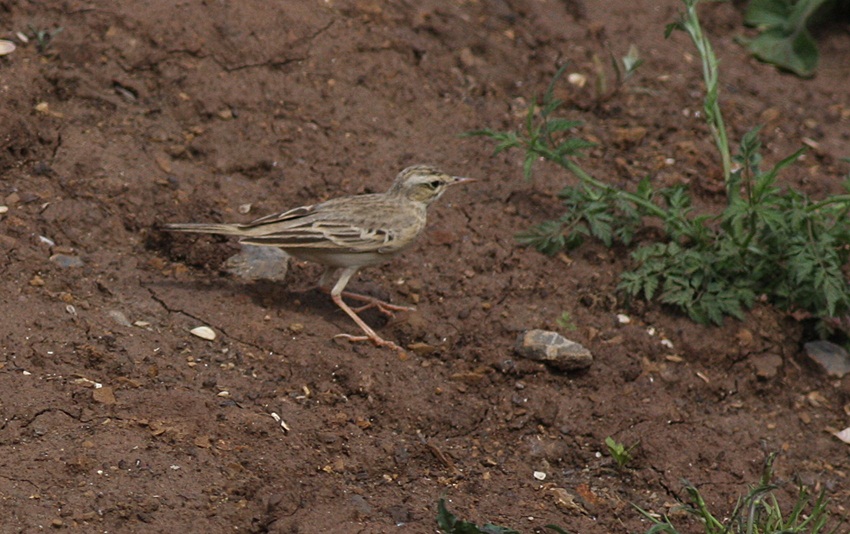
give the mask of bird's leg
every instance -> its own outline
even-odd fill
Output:
[[[324,292],[329,293],[332,291],[333,286],[332,284],[334,277],[338,271],[338,268],[327,266],[323,272],[318,283],[318,288]]]
[[[355,300],[366,303],[364,305],[354,308],[352,311],[359,313],[368,309],[376,308],[382,313],[389,317],[393,317],[395,311],[414,311],[416,308],[404,306],[395,305],[370,296],[346,291],[342,291],[340,295],[345,298],[349,298]],[[331,282],[338,269],[331,267],[327,267],[323,273],[318,284],[319,289],[327,293],[331,293],[332,289]]]
[[[318,283],[319,284],[298,288],[290,288],[288,292],[296,294],[303,294],[314,290],[318,288],[321,291],[329,294],[331,291],[333,279],[338,270],[337,268],[331,267],[326,267],[323,272]]]
[[[348,334],[338,334],[334,337],[347,339],[353,342],[366,341],[370,341],[377,346],[391,348],[400,352],[405,353],[403,349],[395,343],[385,340],[376,334],[373,329],[366,324],[342,299],[343,290],[351,277],[358,269],[358,267],[348,267],[343,269],[339,279],[331,291],[331,295],[333,302],[347,314],[361,329],[366,334],[363,336],[355,336]]]

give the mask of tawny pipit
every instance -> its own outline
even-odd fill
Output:
[[[412,308],[396,306],[368,296],[343,291],[349,280],[360,268],[385,262],[410,246],[425,228],[427,207],[441,196],[449,186],[474,180],[470,178],[450,176],[430,166],[416,165],[401,171],[387,192],[343,197],[261,218],[246,224],[187,223],[165,225],[166,230],[240,236],[241,243],[278,247],[297,258],[325,265],[325,270],[318,285],[326,290],[334,276],[339,275],[330,292],[333,301],[355,321],[366,335],[360,337],[342,333],[337,336],[354,341],[371,341],[376,345],[402,350],[399,346],[379,336],[355,313],[373,307],[388,315],[394,310],[408,310]],[[352,310],[343,300],[343,296],[364,302],[363,306]]]

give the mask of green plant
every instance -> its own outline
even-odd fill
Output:
[[[610,455],[615,461],[620,469],[624,468],[634,459],[632,451],[638,446],[639,442],[627,448],[623,443],[618,442],[609,436],[604,441]]]
[[[685,482],[685,490],[688,496],[688,503],[680,506],[685,512],[700,519],[704,526],[706,534],[792,534],[796,533],[821,534],[837,533],[840,524],[827,531],[827,525],[829,521],[828,501],[823,490],[813,502],[807,489],[801,486],[795,503],[791,510],[784,515],[774,493],[778,487],[771,483],[773,476],[773,463],[776,457],[775,453],[768,456],[764,465],[761,480],[756,486],[750,487],[746,495],[739,498],[731,514],[725,522],[721,521],[716,513],[712,513],[699,490],[690,483]],[[679,531],[673,524],[669,517],[653,515],[636,506],[639,512],[654,524],[645,534],[679,534]]]
[[[29,32],[28,37],[35,40],[37,52],[41,55],[46,55],[56,36],[64,30],[64,28],[60,27],[52,29],[41,29],[28,25]]]
[[[759,35],[752,39],[741,39],[751,53],[760,60],[770,63],[804,77],[813,75],[819,60],[817,44],[807,28],[814,14],[830,0],[751,0],[746,11],[745,24],[759,28]]]
[[[682,0],[686,8],[679,21],[667,26],[666,35],[678,29],[687,32],[699,52],[706,92],[702,107],[719,155],[725,183],[726,205],[719,213],[695,214],[690,193],[685,186],[654,188],[648,177],[641,181],[634,192],[615,188],[591,176],[576,161],[591,144],[569,134],[582,123],[554,115],[563,103],[554,97],[554,87],[565,68],[558,69],[539,106],[530,104],[523,133],[480,130],[470,134],[488,136],[496,142],[495,152],[517,147],[525,151],[523,172],[528,180],[535,162],[541,158],[555,163],[578,177],[579,184],[565,187],[559,194],[566,208],[561,218],[540,223],[517,235],[518,241],[549,255],[580,245],[587,236],[595,237],[610,247],[615,241],[629,246],[646,220],[655,220],[663,233],[656,241],[639,245],[632,253],[633,269],[622,274],[619,287],[628,298],[658,299],[661,303],[678,307],[699,323],[720,323],[727,314],[739,318],[761,295],[779,307],[822,319],[850,314],[850,284],[841,271],[850,259],[850,194],[838,195],[816,202],[801,192],[777,186],[778,173],[801,157],[803,149],[764,169],[757,126],[743,136],[736,155],[732,155],[720,104],[718,61],[696,15],[699,0]],[[821,333],[825,333],[831,325],[820,320]],[[850,179],[844,185],[850,193]]]
[[[610,55],[610,62],[614,72],[614,76],[613,87],[610,83],[602,59],[597,55],[593,55],[593,60],[595,72],[594,82],[593,86],[595,102],[597,106],[611,99],[618,94],[626,82],[634,75],[637,70],[645,61],[640,58],[638,50],[635,45],[631,45],[626,55],[622,57],[619,63],[613,54]]]
[[[573,331],[577,328],[571,315],[569,311],[564,311],[557,319],[556,321],[559,327],[565,330]]]
[[[490,524],[486,524],[480,527],[473,523],[457,519],[446,507],[444,499],[441,498],[438,503],[437,525],[441,532],[445,534],[520,534],[515,530]],[[566,531],[554,525],[547,525],[543,527],[552,530],[558,534],[568,534]]]

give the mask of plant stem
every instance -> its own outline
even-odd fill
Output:
[[[703,32],[699,20],[696,9],[700,0],[685,0],[688,15],[682,20],[682,25],[691,38],[698,50],[702,61],[702,69],[706,90],[706,96],[704,100],[704,109],[709,127],[721,157],[724,180],[727,190],[727,197],[731,199],[737,196],[738,192],[733,190],[731,178],[731,156],[725,124],[719,104],[719,75],[718,62],[710,42]]]

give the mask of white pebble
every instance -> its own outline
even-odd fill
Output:
[[[9,54],[17,48],[13,42],[5,40],[0,40],[0,56]]]
[[[0,205],[0,214],[4,214],[8,212],[9,210],[8,206],[2,205]]]
[[[587,77],[580,73],[570,73],[567,78],[569,83],[578,87],[584,87],[587,81]]]
[[[113,319],[117,323],[123,326],[128,326],[126,327],[132,326],[126,316],[122,311],[116,310],[112,310],[108,312],[109,317]]]
[[[845,443],[846,443],[850,444],[850,428],[845,428],[845,429],[839,432],[834,433],[833,435]]]
[[[620,324],[628,324],[632,321],[631,320],[629,316],[624,314],[617,314],[617,319]]]
[[[533,476],[536,479],[541,481],[545,480],[547,476],[545,472],[538,471],[534,471]]]
[[[190,330],[190,333],[195,336],[204,339],[212,341],[216,338],[216,333],[210,328],[206,326],[200,326]]]

